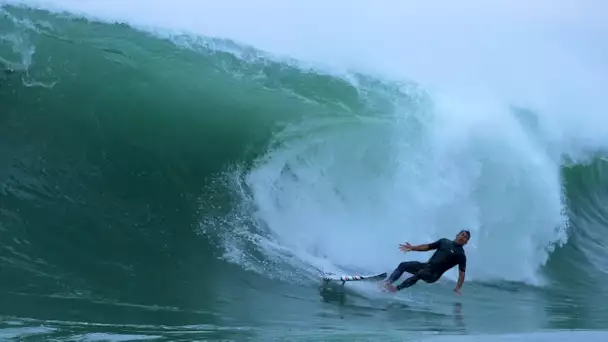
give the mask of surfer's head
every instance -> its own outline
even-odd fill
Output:
[[[466,230],[461,230],[456,236],[455,242],[460,245],[466,245],[468,242],[470,238],[470,231]]]

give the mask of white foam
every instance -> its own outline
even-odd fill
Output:
[[[374,129],[367,124],[346,128],[342,127],[294,142],[270,153],[267,160],[249,174],[248,183],[252,190],[260,219],[271,228],[277,237],[289,250],[319,267],[318,258],[325,258],[343,267],[360,268],[368,272],[389,271],[405,258],[398,249],[398,244],[407,241],[413,244],[429,243],[443,237],[453,238],[460,229],[471,229],[473,237],[466,251],[469,257],[468,279],[504,279],[541,284],[537,270],[547,259],[549,245],[565,241],[558,165],[528,136],[509,111],[499,108],[460,103],[437,97],[435,117],[421,132],[421,138],[417,140],[401,133],[412,123],[395,123]],[[409,253],[406,259],[425,260],[430,254]],[[493,120],[482,114],[491,111]],[[455,270],[446,275],[454,280]]]

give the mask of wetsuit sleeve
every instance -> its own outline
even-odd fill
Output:
[[[439,248],[441,243],[442,238],[430,244],[428,244],[429,248],[429,250],[434,250]]]
[[[458,266],[459,266],[459,271],[462,272],[466,272],[466,264],[467,262],[466,255],[463,254],[460,259]]]

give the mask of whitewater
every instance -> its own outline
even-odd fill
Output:
[[[190,1],[1,1],[0,61],[8,71],[0,84],[9,123],[14,113],[35,113],[37,109],[17,102],[28,91],[49,91],[36,100],[57,113],[107,112],[101,104],[78,107],[76,91],[61,93],[63,97],[53,95],[72,74],[90,81],[90,94],[114,94],[117,110],[124,110],[125,122],[108,119],[113,134],[99,133],[103,162],[86,168],[91,175],[137,174],[121,183],[136,194],[105,203],[115,209],[121,202],[132,210],[116,216],[112,228],[126,226],[135,247],[126,247],[108,237],[107,244],[125,252],[101,265],[120,265],[120,273],[144,286],[146,294],[161,290],[149,285],[155,268],[126,250],[152,251],[158,242],[158,254],[150,254],[160,264],[195,269],[192,274],[205,274],[208,268],[219,279],[207,282],[196,278],[206,293],[191,304],[182,296],[198,292],[177,280],[191,271],[160,278],[176,283],[175,298],[167,294],[156,304],[151,296],[144,305],[177,313],[168,322],[141,314],[141,322],[124,322],[125,332],[150,337],[164,336],[159,326],[171,326],[171,333],[187,334],[188,329],[218,333],[214,337],[263,339],[290,335],[292,338],[317,339],[352,338],[348,331],[374,341],[376,331],[389,329],[385,338],[401,340],[403,311],[412,314],[408,325],[420,324],[423,336],[449,331],[454,324],[465,340],[485,340],[485,333],[499,334],[498,340],[567,340],[577,336],[588,341],[605,339],[603,306],[592,308],[607,273],[604,155],[608,144],[607,106],[602,91],[608,87],[608,6],[600,1],[195,2]],[[425,244],[467,229],[473,234],[466,248],[469,268],[461,299],[451,293],[457,274],[451,269],[436,287],[423,284],[395,296],[379,293],[373,284],[351,284],[345,298],[322,293],[323,300],[340,308],[319,307],[314,295],[320,272],[391,272],[401,260],[427,260],[428,253],[403,253],[397,249],[400,243]],[[137,294],[121,294],[120,281],[106,288],[92,280],[97,272],[68,267],[63,274],[30,266],[54,278],[74,277],[67,289],[42,291],[41,297],[63,298],[66,292],[86,301],[83,316],[43,318],[52,331],[69,330],[92,333],[104,329],[104,321],[91,318],[104,310],[92,306],[103,305],[140,306]],[[98,59],[99,69],[128,66],[118,84],[109,85],[102,74],[60,73],[50,80],[40,80],[35,67],[62,70],[55,59],[40,56],[66,48],[33,36],[61,37],[75,46],[103,46],[112,56]],[[120,93],[141,95],[142,102],[163,98],[163,105],[150,105],[149,111],[167,107],[167,115],[149,127],[144,113],[129,119],[136,109]],[[28,155],[27,138],[6,138],[4,156]],[[101,196],[78,194],[71,203],[84,212]],[[17,222],[20,204],[5,199],[6,222]],[[7,247],[19,260],[37,260],[22,245]],[[113,152],[130,150],[124,146],[145,145],[139,152],[125,157],[133,171]],[[62,53],[67,68],[93,56]],[[307,332],[307,327],[337,326],[346,333]],[[239,322],[242,326],[225,336],[220,321]],[[4,313],[24,326],[33,314]],[[171,222],[158,230],[145,229],[147,222]],[[88,165],[88,157],[57,169]],[[83,320],[100,324],[89,332],[80,325]],[[97,182],[83,177],[83,188],[96,188]],[[23,132],[45,132],[51,145],[56,137],[42,128]],[[261,310],[258,318],[244,317],[238,313]],[[42,171],[37,177],[43,183],[54,177]],[[162,196],[143,190],[167,187]],[[322,320],[335,314],[348,322]],[[67,98],[64,110],[52,99]],[[26,175],[34,161],[18,167]],[[51,11],[42,20],[34,9]],[[98,117],[89,127],[107,125]],[[138,184],[137,177],[151,177],[149,183]],[[253,158],[238,151],[254,148]],[[439,336],[437,340],[461,340],[452,336]],[[144,99],[145,88],[157,94]],[[85,17],[77,39],[77,22]],[[126,225],[131,216],[144,219]],[[62,222],[78,221],[78,213]],[[11,267],[20,263],[6,256]],[[70,185],[54,185],[72,192]],[[203,245],[191,233],[206,239]],[[25,71],[19,80],[11,75]]]

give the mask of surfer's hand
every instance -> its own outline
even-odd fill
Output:
[[[400,245],[399,249],[404,252],[408,252],[412,250],[412,246],[408,243],[407,242],[404,244],[400,244],[399,247]]]
[[[461,295],[460,289],[459,288],[455,288],[454,291],[456,293],[459,295]]]

